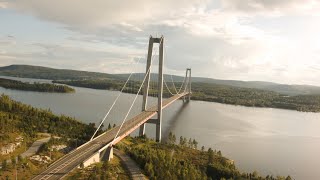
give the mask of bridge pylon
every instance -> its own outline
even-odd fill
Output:
[[[159,46],[159,60],[158,79],[158,104],[157,115],[157,119],[153,119],[148,122],[156,124],[156,141],[160,142],[161,140],[161,132],[162,112],[163,86],[163,73],[164,53],[164,37],[162,36],[159,38],[155,38],[151,36],[150,35],[149,42],[148,51],[146,69],[146,79],[143,86],[143,94],[142,111],[146,111],[148,101],[147,101],[149,90],[150,78],[151,74],[151,70],[149,70],[151,67],[153,44],[158,42]],[[145,122],[144,124],[140,126],[139,136],[143,136],[145,133]]]
[[[188,96],[187,98],[185,97],[184,96],[183,100],[189,102],[191,99],[191,93],[192,95],[191,88],[191,68],[187,68],[186,71],[185,80],[186,78],[185,91],[188,92]]]

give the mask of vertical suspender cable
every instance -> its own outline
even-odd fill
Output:
[[[94,133],[90,140],[91,141],[99,130],[101,126],[104,122],[110,113],[114,106],[118,100],[122,93],[129,81],[133,73],[133,71],[129,76],[122,88],[118,94],[116,98],[108,111],[100,123],[98,127]],[[140,62],[141,58],[142,57],[140,57],[137,62],[136,64],[138,64]]]
[[[139,92],[140,92],[144,82],[145,82],[147,75],[149,72],[151,68],[151,66],[150,66],[143,80],[142,84],[139,89],[138,92],[137,92],[135,97],[128,111],[121,124],[120,127],[117,132],[111,144],[113,144],[113,143],[118,135],[126,119],[131,111],[131,109],[132,109],[135,102],[139,94]]]

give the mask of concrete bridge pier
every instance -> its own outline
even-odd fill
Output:
[[[83,164],[83,167],[87,167],[91,165],[92,164],[97,163],[103,161],[111,161],[109,160],[113,159],[113,148],[114,147],[110,146],[105,149],[101,151],[97,151],[96,153],[91,156],[80,165],[80,168]]]
[[[107,161],[111,161],[109,160],[113,159],[113,148],[114,147],[110,146],[108,148],[100,153],[101,157],[100,160]]]

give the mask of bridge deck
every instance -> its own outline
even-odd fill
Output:
[[[112,141],[120,127],[119,125],[111,130],[99,136],[71,152],[63,157],[52,164],[43,172],[32,179],[36,180],[59,179],[66,175],[75,168],[82,162],[86,160],[101,149],[109,145]],[[123,125],[119,133],[118,137],[114,143],[116,143],[128,135],[156,114],[157,106],[154,106],[142,112],[136,116],[126,121]],[[184,96],[188,95],[188,93],[184,93],[175,95],[170,98],[164,100],[162,107],[165,108],[171,104],[175,101]]]

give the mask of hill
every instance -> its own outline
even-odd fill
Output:
[[[27,78],[47,79],[54,80],[89,80],[96,79],[123,80],[127,78],[129,74],[112,74],[93,72],[73,70],[63,69],[57,69],[45,67],[38,66],[22,65],[11,65],[9,66],[0,67],[0,75]],[[191,82],[197,82],[201,83],[223,85],[237,87],[258,89],[277,92],[278,93],[288,95],[311,95],[320,94],[320,87],[307,85],[291,85],[260,81],[250,81],[228,80],[222,80],[209,78],[199,77],[193,77]],[[185,77],[177,76],[172,76],[173,81],[182,81]],[[165,75],[164,77],[166,81],[171,81],[171,76]],[[156,79],[157,75],[153,74],[151,78],[152,80]],[[134,77],[139,77],[143,75],[138,73],[137,73]]]
[[[70,80],[89,79],[93,79],[102,78],[106,79],[110,78],[114,78],[114,75],[103,73],[92,72],[82,71],[63,69],[57,69],[39,66],[23,65],[12,65],[8,66],[0,67],[0,75],[7,76],[19,77],[24,78],[48,79],[53,80]]]

